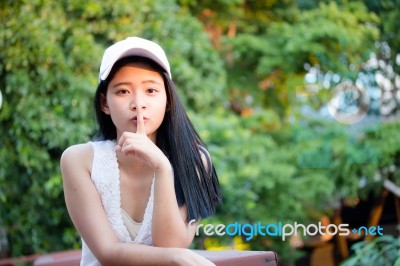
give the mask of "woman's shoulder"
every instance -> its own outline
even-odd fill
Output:
[[[93,153],[91,144],[89,143],[91,142],[86,142],[88,143],[77,144],[70,146],[63,152],[63,156],[76,156],[89,155]]]
[[[207,172],[212,166],[212,162],[210,154],[206,148],[204,146],[198,145],[198,147],[202,162],[206,169]]]
[[[85,166],[90,166],[93,159],[93,149],[91,144],[89,143],[82,143],[84,144],[79,144],[73,145],[64,150],[61,157],[61,165],[65,165],[74,166],[76,167],[80,165]]]

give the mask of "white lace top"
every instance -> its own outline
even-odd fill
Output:
[[[92,146],[94,155],[91,176],[91,178],[99,194],[105,211],[110,223],[118,238],[121,242],[132,243],[138,243],[148,245],[152,245],[151,225],[152,221],[152,216],[154,196],[154,179],[151,187],[151,191],[145,212],[143,221],[137,236],[132,240],[127,228],[124,223],[121,208],[120,177],[117,158],[115,150],[116,142],[108,140],[106,141],[90,142]],[[82,257],[80,265],[83,266],[101,266],[82,238]]]

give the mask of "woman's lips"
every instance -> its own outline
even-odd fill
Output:
[[[132,123],[136,124],[137,122],[137,116],[136,116],[131,119]],[[148,120],[148,118],[144,117],[143,116],[143,121],[145,124]]]

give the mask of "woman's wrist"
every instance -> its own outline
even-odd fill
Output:
[[[173,173],[172,172],[172,166],[166,156],[165,159],[161,160],[161,162],[156,166],[154,170],[155,170],[156,175],[165,174]]]
[[[173,174],[172,167],[170,166],[165,166],[167,167],[162,167],[155,170],[155,174],[156,178],[159,177],[165,176],[166,177],[171,177],[173,176],[172,172]]]

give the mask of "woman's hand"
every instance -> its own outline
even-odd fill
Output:
[[[124,132],[119,139],[116,147],[116,151],[119,151],[126,156],[130,155],[147,162],[150,167],[156,171],[164,167],[170,167],[169,161],[162,151],[158,148],[156,144],[151,141],[148,137],[146,133],[144,121],[143,116],[139,111],[137,117],[137,128],[136,133],[130,132]]]

